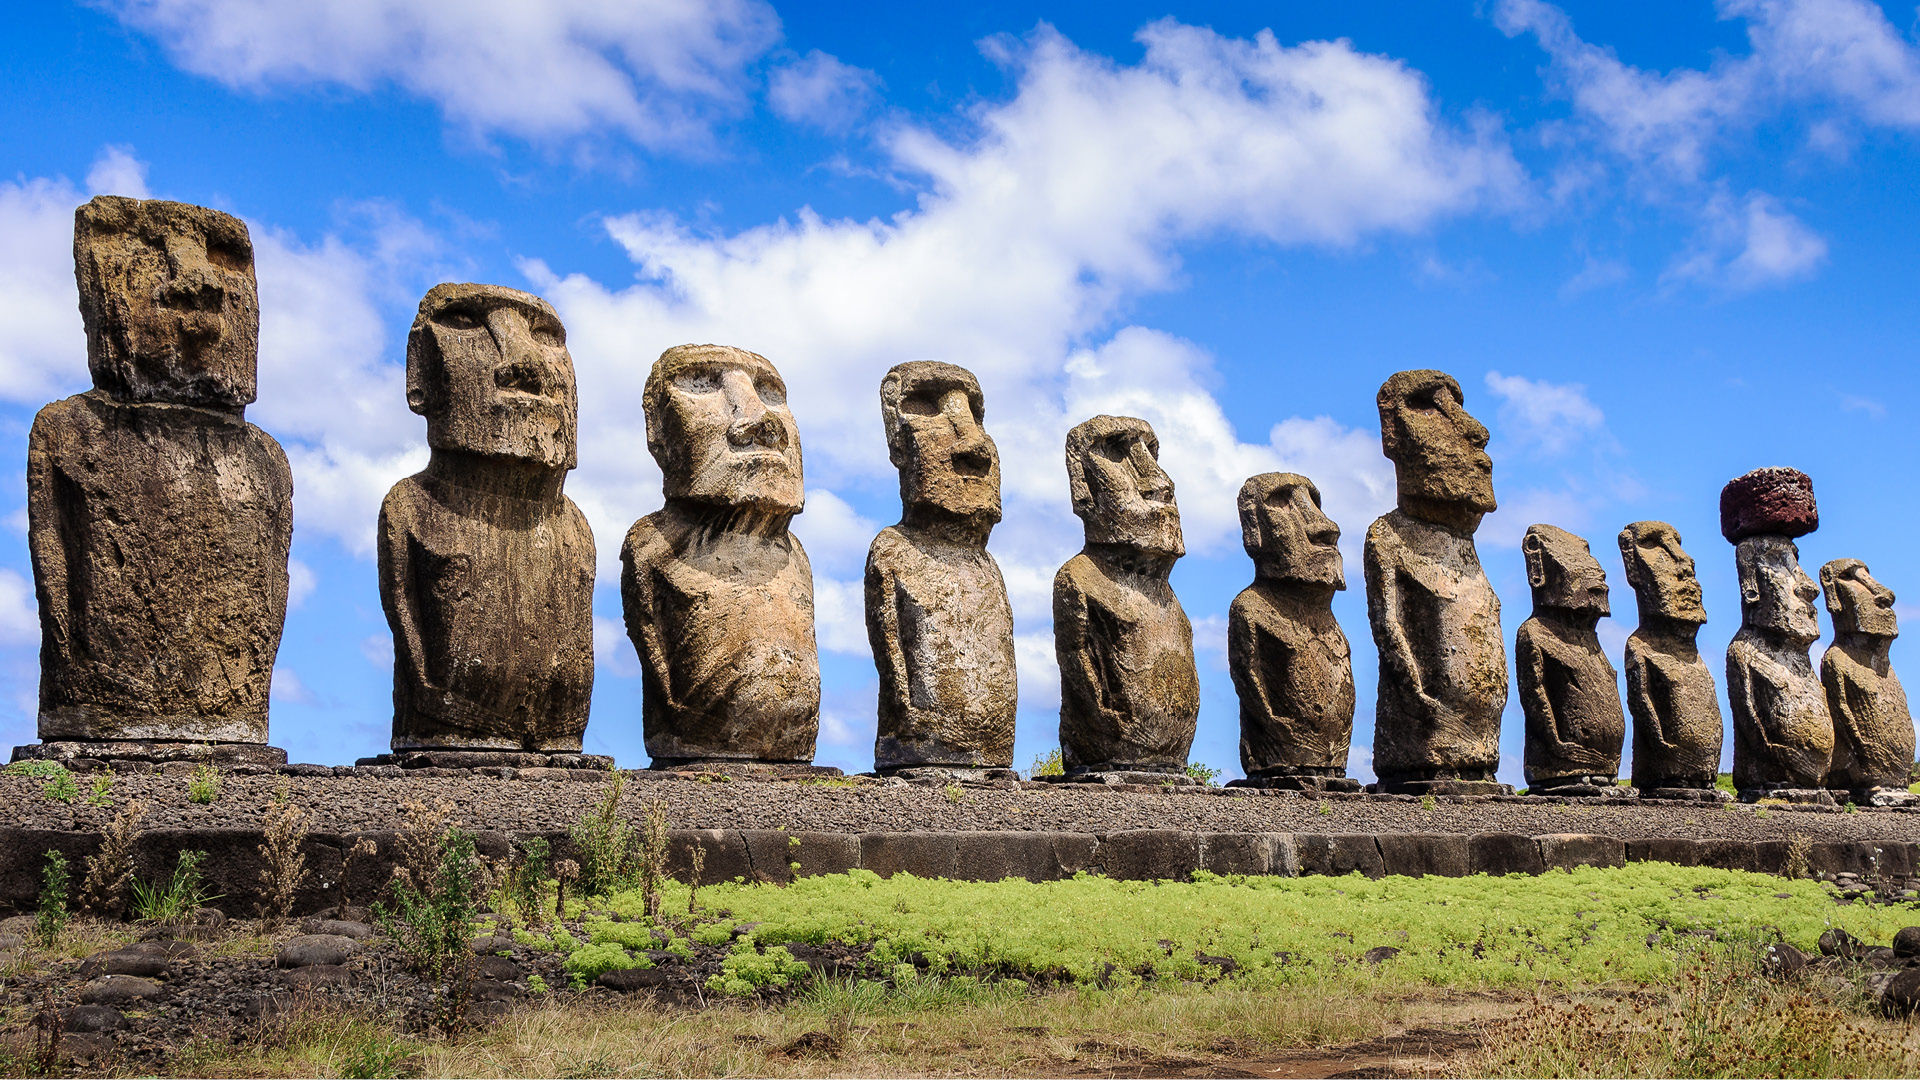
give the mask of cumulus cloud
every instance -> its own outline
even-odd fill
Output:
[[[21,646],[38,643],[40,635],[36,597],[32,582],[17,571],[7,568],[0,568],[0,646]]]
[[[1269,33],[1243,40],[1164,20],[1142,30],[1145,58],[1129,66],[1081,50],[1051,29],[990,45],[1018,84],[1010,99],[974,110],[971,131],[959,139],[908,125],[881,136],[893,170],[919,187],[914,207],[882,220],[828,220],[803,207],[790,219],[734,233],[706,233],[672,217],[644,212],[610,218],[606,229],[639,267],[640,282],[618,288],[529,259],[521,270],[563,312],[582,385],[580,470],[568,485],[601,536],[620,535],[635,515],[659,505],[658,479],[633,408],[657,351],[678,342],[725,341],[764,353],[784,370],[806,455],[810,504],[794,526],[814,558],[821,648],[865,655],[857,568],[877,524],[854,515],[838,492],[890,493],[894,484],[876,408],[880,374],[902,359],[941,358],[974,369],[985,388],[988,428],[1001,446],[1007,515],[992,538],[1022,630],[1017,646],[1027,705],[1044,708],[1055,676],[1047,626],[1052,573],[1080,545],[1080,527],[1069,511],[1061,449],[1067,428],[1098,411],[1141,415],[1155,426],[1179,494],[1190,550],[1221,552],[1238,544],[1233,497],[1248,474],[1286,468],[1316,477],[1336,518],[1363,523],[1392,505],[1393,479],[1375,436],[1324,418],[1284,418],[1261,438],[1242,439],[1212,394],[1212,358],[1198,344],[1146,327],[1115,325],[1128,298],[1176,284],[1180,245],[1226,233],[1273,244],[1342,247],[1379,235],[1415,233],[1447,217],[1508,204],[1520,169],[1492,127],[1446,122],[1417,71],[1336,41],[1280,46]]]
[[[387,0],[106,0],[105,5],[129,26],[154,36],[178,66],[235,88],[261,90],[279,86],[337,86],[363,92],[390,85],[437,104],[452,124],[476,134],[498,132],[535,140],[615,131],[647,147],[698,144],[706,139],[712,120],[744,110],[751,81],[748,68],[780,38],[779,21],[771,6],[757,0],[571,0],[473,5]]]
[[[1826,240],[1765,193],[1754,192],[1739,201],[1721,192],[1706,206],[1703,223],[1692,247],[1674,262],[1663,277],[1669,281],[1696,281],[1740,291],[1805,277],[1823,262],[1829,249]]]
[[[815,126],[831,132],[845,130],[860,119],[871,106],[880,81],[874,72],[847,64],[821,50],[812,50],[803,57],[775,69],[769,78],[768,101],[776,114],[790,121]]]
[[[1562,452],[1578,441],[1603,429],[1604,413],[1591,402],[1583,385],[1554,383],[1489,371],[1485,378],[1487,387],[1500,401],[1501,433],[1553,455]]]

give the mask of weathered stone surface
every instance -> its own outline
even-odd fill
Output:
[[[1591,834],[1559,833],[1537,836],[1533,839],[1540,845],[1543,862],[1547,869],[1570,869],[1577,866],[1624,867],[1626,856],[1626,843],[1618,838]]]
[[[1531,837],[1513,833],[1478,833],[1469,838],[1469,864],[1472,873],[1485,873],[1491,875],[1522,874],[1536,874],[1544,872],[1545,866],[1539,844]]]
[[[1549,525],[1531,525],[1522,542],[1534,604],[1534,614],[1520,626],[1516,638],[1516,667],[1525,723],[1525,775],[1532,794],[1573,793],[1611,789],[1618,773],[1626,729],[1615,672],[1600,643],[1596,629],[1599,619],[1611,613],[1604,571],[1582,538]]]
[[[1618,539],[1628,583],[1636,590],[1640,622],[1626,646],[1627,703],[1633,719],[1633,784],[1646,797],[1672,797],[1690,790],[1714,794],[1724,736],[1724,726],[1713,677],[1695,644],[1699,629],[1707,620],[1693,559],[1682,548],[1680,534],[1668,523],[1644,520],[1626,525]]]
[[[1377,840],[1382,859],[1384,873],[1389,875],[1463,877],[1474,871],[1471,838],[1463,834],[1429,834],[1423,833],[1383,834]]]
[[[1182,774],[1194,735],[1199,705],[1199,689],[1190,622],[1168,583],[1168,574],[1185,551],[1172,482],[1158,464],[1158,438],[1144,420],[1099,415],[1076,426],[1066,437],[1066,463],[1074,510],[1084,524],[1085,546],[1055,576],[1053,590],[1055,647],[1062,680],[1060,739],[1067,772],[1137,771]]]
[[[80,999],[83,1004],[119,1007],[139,1004],[162,996],[165,992],[163,987],[158,983],[146,978],[123,975],[105,975],[88,981],[81,989]]]
[[[1729,543],[1736,544],[1750,537],[1768,535],[1791,539],[1816,531],[1819,521],[1811,480],[1805,473],[1789,468],[1769,467],[1753,470],[1731,481],[1723,488],[1720,505],[1722,533]]]
[[[1248,479],[1239,493],[1238,504],[1244,547],[1256,565],[1255,581],[1235,597],[1229,612],[1228,663],[1240,704],[1242,765],[1250,778],[1294,776],[1344,778],[1351,740],[1355,695],[1350,646],[1331,611],[1333,593],[1346,587],[1337,526],[1321,510],[1320,492],[1309,478],[1292,473],[1267,473]]]
[[[1107,877],[1119,880],[1187,880],[1201,865],[1202,847],[1200,834],[1182,830],[1121,830],[1103,836],[1096,854],[1098,865]]]
[[[118,1011],[105,1005],[89,1004],[75,1006],[64,1011],[62,1017],[67,1032],[98,1033],[121,1030],[127,1026],[127,1018]]]
[[[153,740],[126,741],[104,740],[100,741],[51,741],[15,747],[12,760],[46,760],[59,762],[78,771],[108,767],[125,772],[132,763],[149,766],[171,763],[207,763],[226,768],[257,766],[273,768],[285,767],[286,752],[280,748],[254,743],[212,743]]]
[[[646,747],[655,767],[714,760],[810,762],[818,729],[820,684],[813,620],[812,572],[805,551],[787,525],[804,508],[801,447],[783,382],[769,360],[745,350],[713,345],[686,345],[667,350],[655,363],[644,390],[648,445],[663,474],[665,507],[635,522],[622,547],[622,596],[627,628],[644,669],[643,712]]]
[[[121,975],[154,978],[164,977],[170,966],[169,958],[163,953],[135,946],[96,953],[82,961],[77,970],[79,977],[88,979],[104,975]]]
[[[296,968],[320,965],[341,965],[359,948],[354,939],[344,935],[315,933],[296,936],[281,944],[276,953],[276,965],[283,968]]]
[[[286,608],[292,481],[285,455],[269,435],[244,420],[244,408],[255,396],[258,307],[247,227],[229,215],[185,204],[101,196],[77,210],[74,252],[94,390],[48,405],[35,419],[28,443],[28,530],[42,625],[39,733],[42,740],[166,740],[221,743],[266,742],[269,686]]]
[[[925,878],[954,878],[956,865],[956,844],[953,834],[876,832],[862,834],[860,838],[861,852],[860,866],[884,877],[890,877],[897,873],[906,873]]]
[[[1092,864],[1097,841],[1089,834],[1038,832],[966,832],[955,834],[954,877],[961,880],[998,881],[1009,877],[1033,881],[1057,880],[1067,878]]]
[[[1889,651],[1898,629],[1894,592],[1874,580],[1864,563],[1856,559],[1839,559],[1822,566],[1821,583],[1836,636],[1823,655],[1820,671],[1828,708],[1834,727],[1834,750],[1828,786],[1850,792],[1855,802],[1870,805],[1906,804],[1914,798],[1907,789],[1915,755],[1915,727],[1900,680],[1890,665]]]
[[[999,460],[996,445],[983,429],[984,403],[977,379],[962,367],[931,361],[915,361],[894,366],[882,381],[880,394],[890,456],[898,471],[903,512],[900,523],[882,530],[871,544],[865,571],[865,618],[880,683],[875,761],[880,773],[928,765],[1008,769],[1012,760],[1017,693],[1012,614],[1000,568],[984,546],[1001,513]]]
[[[1398,506],[1368,528],[1364,552],[1369,618],[1380,661],[1373,764],[1384,790],[1395,791],[1408,782],[1440,780],[1493,781],[1499,758],[1499,723],[1509,690],[1499,602],[1481,566],[1472,537],[1483,516],[1496,508],[1486,428],[1465,411],[1458,382],[1440,371],[1401,371],[1387,380],[1378,394],[1384,455],[1396,464]]]
[[[378,559],[382,603],[394,638],[394,717],[392,747],[397,751],[434,748],[578,752],[586,723],[593,675],[591,600],[595,544],[583,514],[562,492],[563,477],[575,464],[577,394],[563,327],[550,305],[535,295],[494,285],[441,284],[423,298],[407,342],[408,406],[426,418],[431,457],[426,469],[393,485],[380,509]]]
[[[1384,874],[1383,859],[1375,837],[1370,834],[1317,834],[1301,833],[1294,837],[1300,874],[1339,876],[1358,872],[1369,878],[1378,878]]]
[[[1834,730],[1822,686],[1813,671],[1807,649],[1820,634],[1814,604],[1820,591],[1799,565],[1794,541],[1778,535],[1757,535],[1741,540],[1735,552],[1742,593],[1743,625],[1727,649],[1728,695],[1733,715],[1734,750],[1733,781],[1742,798],[1791,797],[1790,792],[1815,793],[1824,789],[1834,747]]]
[[[1902,929],[1895,934],[1892,940],[1891,947],[1896,957],[1907,959],[1920,958],[1920,926],[1910,926]]]

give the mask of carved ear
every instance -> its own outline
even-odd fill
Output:
[[[1529,585],[1539,587],[1546,585],[1545,559],[1542,542],[1537,535],[1529,534],[1523,538],[1521,547],[1526,561]]]

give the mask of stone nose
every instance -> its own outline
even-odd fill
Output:
[[[1136,474],[1138,489],[1142,496],[1153,501],[1171,501],[1175,489],[1171,479],[1158,463],[1144,443],[1137,443],[1130,456]]]
[[[165,306],[178,310],[219,311],[225,305],[226,289],[218,273],[211,266],[201,263],[180,266],[162,290],[161,300]]]
[[[547,395],[559,382],[545,351],[534,338],[531,326],[524,313],[514,308],[502,306],[487,312],[486,325],[503,360],[495,375],[496,383],[499,387],[537,395]]]

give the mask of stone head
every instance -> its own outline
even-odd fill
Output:
[[[81,311],[88,341],[88,362],[95,386],[121,401],[169,403],[240,411],[256,398],[259,309],[250,238],[245,224],[229,214],[184,203],[98,195],[75,213],[74,257]]]
[[[1536,524],[1529,527],[1521,543],[1535,608],[1554,610],[1598,617],[1610,615],[1609,592],[1604,571],[1583,538],[1551,525]]]
[[[1237,501],[1244,545],[1261,578],[1341,589],[1346,587],[1341,553],[1337,545],[1341,534],[1338,526],[1322,512],[1320,491],[1309,478],[1294,473],[1265,473],[1249,478],[1241,488]]]
[[[1736,548],[1736,564],[1742,596],[1743,626],[1776,633],[1796,643],[1809,644],[1819,637],[1815,600],[1821,595],[1818,587],[1799,565],[1796,544],[1786,537],[1765,534],[1741,540]]]
[[[797,427],[787,404],[785,383],[767,358],[742,349],[716,345],[683,345],[665,351],[654,365],[643,391],[648,447],[662,471],[666,498],[789,516],[800,513],[804,505],[802,457]]]
[[[436,286],[423,298],[409,334],[407,353],[407,393],[410,408],[427,419],[429,447],[521,461],[559,470],[573,469],[577,460],[577,389],[563,326],[553,308],[540,297],[504,286],[448,283]]]
[[[1694,560],[1683,549],[1681,536],[1671,524],[1657,521],[1642,521],[1629,524],[1620,533],[1618,539],[1627,581],[1638,597],[1642,620],[1658,618],[1697,625],[1707,622],[1701,588],[1696,576]]]
[[[1836,637],[1848,634],[1890,639],[1898,636],[1897,616],[1894,608],[1895,594],[1872,577],[1865,563],[1857,559],[1846,558],[1830,561],[1822,567],[1820,576],[1827,609],[1833,621]]]
[[[1456,379],[1435,369],[1397,372],[1384,383],[1377,396],[1384,455],[1395,463],[1400,510],[1412,516],[1473,530],[1483,515],[1496,509],[1491,460],[1485,449],[1489,440],[1489,430],[1464,410],[1464,398]]]
[[[1173,483],[1158,463],[1159,442],[1149,423],[1138,418],[1101,415],[1073,427],[1066,438],[1066,462],[1074,512],[1084,522],[1086,542],[1126,546],[1157,555],[1180,557],[1185,551]]]
[[[996,444],[983,430],[984,400],[977,379],[963,367],[932,361],[912,361],[895,366],[882,378],[880,396],[890,458],[899,471],[902,503],[909,507],[930,509],[951,516],[996,522],[1001,518],[1000,470]]]

